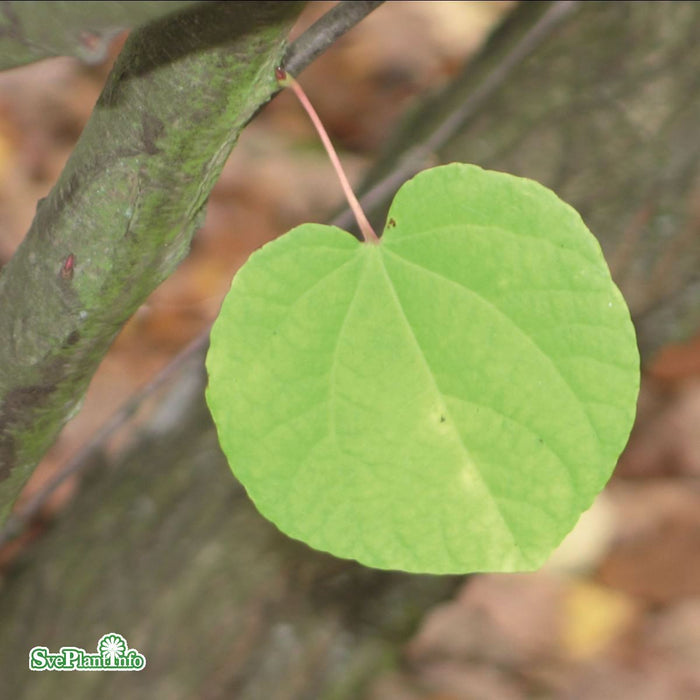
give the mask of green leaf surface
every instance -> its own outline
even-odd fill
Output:
[[[362,244],[341,229],[310,223],[299,227],[255,252],[236,276],[213,329],[207,363],[210,378],[207,397],[224,453],[259,510],[285,533],[316,548],[378,568],[437,573],[528,570],[540,566],[607,482],[632,427],[639,381],[639,356],[627,306],[612,280],[598,244],[574,210],[546,188],[532,181],[460,163],[427,170],[403,185],[394,199],[380,245]]]

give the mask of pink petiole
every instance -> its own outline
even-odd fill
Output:
[[[357,222],[365,242],[370,243],[379,243],[380,241],[369,222],[352,189],[335,150],[327,133],[318,115],[298,82],[283,69],[278,67],[274,70],[279,86],[291,88],[312,122],[317,131],[340,181],[343,191]]]

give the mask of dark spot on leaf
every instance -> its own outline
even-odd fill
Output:
[[[388,221],[387,226],[387,228],[392,228],[396,226],[396,222],[394,218],[390,218]]]
[[[440,418],[440,422],[443,423],[446,421],[446,417],[443,415],[441,415]]]

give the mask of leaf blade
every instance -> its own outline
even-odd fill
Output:
[[[574,211],[538,184],[471,166],[450,165],[422,173],[401,188],[391,208],[382,245],[362,245],[340,230],[316,225],[301,226],[257,253],[238,275],[214,329],[207,365],[212,380],[206,395],[231,465],[261,512],[285,532],[317,548],[376,567],[435,573],[536,568],[562,539],[607,480],[631,427],[638,384],[638,357],[627,306],[611,280],[598,245]],[[426,201],[439,208],[435,222],[425,221]]]

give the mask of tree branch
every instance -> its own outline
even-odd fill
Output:
[[[244,124],[277,88],[273,70],[282,55],[286,35],[301,6],[297,3],[279,2],[259,3],[203,3],[174,17],[162,19],[133,32],[112,71],[90,119],[66,167],[48,197],[40,202],[31,229],[0,277],[0,351],[0,515],[4,516],[29,474],[69,418],[77,410],[92,375],[123,324],[149,294],[186,256],[192,235],[201,222],[207,198]]]
[[[383,0],[358,0],[351,2],[340,2],[325,14],[291,44],[284,58],[283,65],[288,72],[296,76],[319,56],[342,35],[352,28],[374,10],[383,4]]]
[[[13,341],[0,349],[0,521],[31,471],[65,423],[78,408],[93,372],[123,323],[185,255],[213,184],[242,127],[279,90],[272,71],[280,57],[282,31],[293,15],[294,3],[267,3],[255,10],[247,3],[224,3],[228,8],[198,7],[180,18],[134,32],[118,60],[88,126],[57,185],[41,204],[27,239],[0,275],[0,335]],[[319,20],[287,51],[299,71],[371,10],[360,14],[354,3],[342,3],[333,9],[332,20]],[[24,524],[65,477],[61,475],[17,518]],[[197,21],[213,36],[193,36],[189,29]],[[173,92],[192,96],[189,104],[171,100]],[[201,57],[209,40],[211,46],[223,45]],[[66,468],[72,473],[81,459],[77,458]],[[253,66],[239,61],[252,53]],[[250,30],[260,23],[259,35]],[[64,266],[70,255],[70,273]],[[175,131],[165,125],[179,123]],[[131,69],[137,60],[141,70]]]

